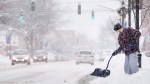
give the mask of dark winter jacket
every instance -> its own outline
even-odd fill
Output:
[[[141,34],[138,30],[131,28],[123,28],[123,32],[119,33],[118,40],[120,47],[119,46],[118,50],[123,48],[127,48],[131,42],[132,41],[136,39],[140,39],[139,38]],[[134,44],[131,48],[126,50],[127,51],[123,51],[127,57],[129,54],[135,53],[133,52],[139,51],[139,46],[138,42]]]

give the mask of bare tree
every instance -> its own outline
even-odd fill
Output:
[[[107,24],[102,25],[99,27],[101,27],[100,31],[100,35],[99,38],[100,36],[99,42],[101,43],[101,47],[105,48],[109,48],[112,47],[113,48],[117,46],[113,46],[111,45],[114,43],[114,45],[116,45],[115,42],[116,43],[118,35],[117,34],[114,30],[113,27],[116,22],[116,21],[115,17],[111,18],[112,17],[109,17],[106,22]]]
[[[145,11],[144,15],[143,13],[143,18],[141,18],[141,22],[140,27],[141,28],[144,21],[148,12],[150,8],[150,4],[148,4],[148,5],[142,4],[142,8],[143,6],[142,11],[146,10]],[[136,19],[135,8],[132,7],[132,11],[134,15],[134,20],[136,26]],[[131,4],[135,4],[135,0],[131,0]]]
[[[59,21],[62,15],[61,14],[62,11],[56,9],[60,7],[58,6],[60,5],[56,4],[55,0],[36,0],[35,5],[35,11],[31,11],[31,1],[33,0],[1,0],[0,3],[0,12],[1,12],[5,13],[2,15],[1,13],[0,18],[0,23],[8,25],[14,28],[26,30],[28,30],[32,28],[36,30],[37,30],[39,29],[39,33],[41,30],[46,32],[48,32],[47,31],[55,28],[59,26],[57,25],[61,25],[60,21]],[[21,21],[19,19],[20,15],[20,11],[23,11],[23,19],[25,20]],[[37,29],[33,28],[38,26],[42,27],[40,28],[42,29],[38,28]],[[6,23],[7,21],[7,24]]]

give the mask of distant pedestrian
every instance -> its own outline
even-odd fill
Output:
[[[122,26],[118,23],[114,25],[114,30],[119,33],[118,40],[118,44],[119,42],[120,47],[112,53],[113,56],[117,55],[119,52],[118,50],[125,48],[127,48],[131,43],[132,45],[132,46],[124,51],[122,52],[125,53],[125,57],[124,70],[126,74],[131,74],[135,73],[139,71],[137,63],[138,63],[137,60],[137,55],[139,51],[139,47],[138,40],[141,34],[139,31],[130,27],[126,28],[122,28]]]

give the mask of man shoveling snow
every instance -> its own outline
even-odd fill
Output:
[[[119,33],[118,40],[118,44],[119,42],[120,47],[112,53],[112,56],[118,55],[117,54],[121,51],[119,50],[127,47],[129,47],[127,46],[131,44],[132,46],[129,48],[122,51],[124,52],[126,56],[125,57],[124,70],[126,74],[131,74],[135,73],[139,71],[137,63],[137,55],[139,51],[139,47],[138,40],[141,34],[139,31],[130,27],[128,28],[122,28],[122,26],[118,23],[114,25],[114,30]]]

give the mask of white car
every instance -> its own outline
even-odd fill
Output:
[[[111,50],[102,50],[101,52],[100,50],[99,57],[99,61],[104,61],[106,57],[110,57],[113,51]]]
[[[54,62],[58,61],[59,54],[58,53],[54,51],[50,51],[49,53],[48,51],[48,61],[56,61]]]
[[[77,52],[76,60],[76,64],[83,63],[91,63],[89,64],[94,65],[94,53],[91,52],[93,51],[87,50],[80,50],[78,54]]]
[[[28,63],[26,64],[30,65],[30,56],[28,52],[28,50],[24,49],[16,49],[12,55],[11,60],[11,65],[15,65],[17,63]]]

